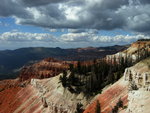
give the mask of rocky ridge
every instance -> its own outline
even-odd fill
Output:
[[[34,64],[25,66],[23,67],[20,73],[20,76],[19,77],[21,81],[29,80],[33,78],[41,79],[45,78],[49,78],[57,75],[63,72],[63,70],[65,70],[69,68],[69,64],[74,62],[68,61],[62,61],[51,58],[47,58],[43,60]]]
[[[106,59],[108,60],[112,58],[116,58],[117,62],[121,57],[127,58],[125,57],[129,58],[132,58],[133,61],[136,61],[138,58],[138,54],[139,56],[140,57],[143,53],[144,55],[145,51],[150,51],[150,41],[139,41],[132,43],[130,47],[128,49],[124,50],[112,55],[106,55]]]

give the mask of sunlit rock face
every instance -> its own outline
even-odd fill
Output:
[[[128,51],[125,50],[124,52],[127,52],[129,54],[137,54],[139,48],[141,50],[148,49],[149,52],[150,50],[150,41],[138,41],[131,44],[131,46],[126,50]]]
[[[150,104],[150,97],[149,99],[150,95],[150,92],[148,91],[142,90],[144,89],[140,89],[136,91],[133,91],[129,92],[128,99],[129,100],[128,107],[126,111],[129,113],[131,112],[134,113],[150,113],[149,102]]]
[[[111,58],[115,58],[117,62],[118,61],[120,61],[118,60],[122,57],[124,58],[128,57],[126,58],[131,58],[133,62],[137,60],[138,58],[138,54],[139,56],[139,57],[146,51],[150,51],[150,41],[138,41],[133,43],[132,43],[130,47],[127,49],[123,51],[121,51],[117,53],[112,55],[108,55],[106,56],[106,60],[108,60],[108,62]],[[140,51],[140,53],[137,52]]]
[[[39,112],[43,107],[42,104],[40,97],[38,94],[38,92],[35,88],[30,85],[29,85],[25,87],[24,88],[17,85],[15,86],[13,86],[7,89],[6,89],[0,93],[0,103],[1,101],[0,109],[0,113],[24,113],[22,112],[29,113],[33,113],[37,111]],[[40,107],[41,109],[39,109]]]
[[[124,75],[125,82],[126,81],[128,81],[129,91],[128,98],[129,104],[128,102],[128,107],[126,111],[130,113],[130,112],[135,113],[150,113],[149,102],[150,104],[150,97],[149,99],[150,95],[150,58],[148,58],[140,62],[134,66],[126,69]]]
[[[38,93],[41,97],[43,104],[43,106],[45,106],[44,104],[46,104],[47,113],[73,113],[75,112],[77,103],[81,102],[83,105],[87,105],[88,102],[82,93],[78,94],[72,94],[66,87],[66,89],[61,85],[63,84],[59,83],[59,79],[60,75],[58,75],[58,76],[47,79],[40,80],[38,79],[33,79],[31,80],[31,84],[34,88],[38,90]]]
[[[61,74],[59,75],[54,77],[40,80],[41,79],[31,79],[31,82],[24,87],[21,87],[18,85],[14,87],[8,89],[2,92],[0,92],[0,100],[1,104],[0,107],[0,113],[73,113],[76,111],[76,107],[77,103],[81,102],[84,106],[84,107],[89,103],[86,99],[84,95],[82,93],[78,94],[72,94],[67,88],[65,89],[59,81]],[[6,95],[7,97],[3,96]]]
[[[136,86],[138,88],[136,89],[143,88],[146,90],[149,90],[150,82],[150,58],[148,58],[138,63],[134,66],[129,68],[126,68],[125,72],[124,73],[124,77],[125,81],[129,81],[129,84],[132,84]]]
[[[100,102],[101,108],[102,113],[111,113],[112,111],[112,109],[116,104],[121,97],[122,102],[123,100],[123,105],[126,106],[127,106],[128,102],[127,97],[128,99],[128,90],[127,81],[126,83],[122,77],[119,81],[105,89],[102,93],[102,94],[97,95],[93,100],[86,108],[84,112],[85,113],[95,113],[96,108],[96,104],[97,100]],[[124,111],[122,110],[119,111],[124,113]]]
[[[150,94],[150,58],[148,58],[144,60],[129,68],[126,68],[124,74],[123,78],[122,78],[117,82],[111,86],[110,86],[104,91],[95,98],[92,103],[88,105],[84,112],[85,113],[95,113],[96,105],[96,100],[100,100],[99,101],[101,105],[101,109],[102,113],[108,113],[112,112],[112,109],[116,103],[119,98],[121,98],[122,99],[124,104],[127,108],[123,109],[121,109],[117,112],[122,113],[150,113],[149,102],[150,104],[150,98],[149,100]]]

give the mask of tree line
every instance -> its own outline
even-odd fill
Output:
[[[77,65],[70,64],[69,69],[69,71],[63,71],[63,75],[61,76],[60,77],[60,81],[65,88],[69,88],[67,89],[72,93],[78,94],[82,92],[87,98],[95,95],[99,93],[101,93],[101,91],[106,85],[111,84],[112,84],[120,79],[123,75],[125,68],[129,67],[144,59],[148,57],[150,57],[150,53],[148,49],[150,49],[148,47],[142,48],[138,47],[137,51],[136,52],[136,59],[133,59],[132,56],[125,51],[125,52],[123,55],[121,52],[117,58],[115,55],[110,57],[111,58],[97,60],[95,59],[91,65],[82,65],[82,62],[78,61]],[[119,100],[112,110],[113,113],[117,113],[119,108],[122,107],[122,102],[123,101]],[[99,102],[97,102],[96,109],[96,113],[98,113],[101,111]],[[78,106],[78,110],[80,107],[81,106]]]
[[[125,68],[129,67],[142,60],[150,56],[150,54],[147,47],[142,49],[138,48],[137,53],[137,59],[135,60],[133,60],[132,56],[126,53],[128,52],[126,50],[125,54],[120,53],[118,58],[115,55],[107,59],[93,60],[93,61],[92,65],[82,65],[82,62],[78,61],[77,65],[70,64],[69,69],[69,70],[70,73],[68,77],[68,71],[64,70],[62,76],[60,76],[60,81],[65,88],[68,88],[69,91],[73,93],[77,93],[77,94],[82,92],[87,96],[95,95],[101,92],[101,91],[106,85],[111,84],[112,84],[122,77],[124,72]]]

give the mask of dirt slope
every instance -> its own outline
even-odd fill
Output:
[[[86,111],[85,109],[84,113],[95,113],[96,105],[96,101],[98,100],[100,102],[101,108],[102,113],[109,113],[113,110],[112,109],[117,102],[118,102],[119,98],[121,98],[125,106],[126,106],[127,102],[128,103],[127,99],[128,95],[128,90],[127,81],[126,83],[122,77],[119,81],[114,84],[104,91],[102,92],[104,93],[100,94],[96,97],[95,98],[91,104],[87,106]]]

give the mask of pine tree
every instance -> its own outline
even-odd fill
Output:
[[[77,64],[77,68],[79,75],[81,72],[81,62],[79,60]]]
[[[67,85],[67,73],[64,69],[63,74],[63,76],[59,76],[61,77],[59,79],[63,86],[66,87]]]
[[[75,76],[74,71],[72,71],[69,77],[69,80],[72,85],[75,84]]]
[[[117,104],[118,107],[122,108],[123,106],[123,102],[120,97],[119,100]]]
[[[83,107],[82,109],[83,105],[81,103],[77,103],[76,109],[75,113],[82,113],[83,111]]]
[[[101,109],[99,101],[97,100],[96,106],[95,113],[101,113]]]
[[[74,69],[74,65],[72,64],[69,65],[69,70],[72,72]]]

